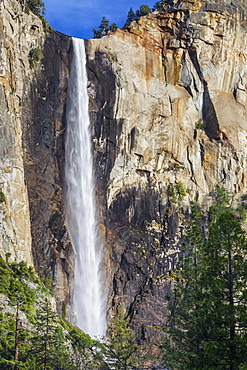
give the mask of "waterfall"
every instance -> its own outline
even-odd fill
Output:
[[[102,259],[102,247],[97,230],[97,220],[94,196],[94,186],[91,141],[88,105],[86,63],[84,40],[73,38],[73,57],[68,88],[66,118],[67,122],[65,150],[65,194],[66,222],[75,254],[75,268],[74,273],[75,277],[74,286],[73,309],[76,315],[76,325],[89,335],[94,336],[104,335],[106,329],[105,306],[104,308],[103,290],[101,284],[100,267]]]

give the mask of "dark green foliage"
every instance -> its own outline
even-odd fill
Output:
[[[139,20],[141,16],[144,16],[150,13],[152,10],[148,5],[142,4],[139,9],[137,9],[135,13],[132,8],[132,6],[130,9],[127,16],[126,22],[124,26],[124,27],[128,27],[129,26],[131,22]]]
[[[123,370],[151,369],[162,369],[161,359],[159,357],[159,351],[153,351],[154,347],[150,344],[148,342],[142,341],[140,337],[134,333],[128,325],[128,321],[125,315],[125,310],[123,304],[118,308],[118,312],[114,315],[108,330],[108,334],[106,339],[103,343],[103,347],[102,349],[106,363],[112,365],[106,368],[109,369]]]
[[[53,282],[52,278],[48,277],[43,277],[45,278],[41,278],[41,282],[44,284],[45,290],[46,288],[48,292],[52,295],[54,295],[53,288]]]
[[[5,253],[5,257],[7,265],[9,264],[9,258],[11,257],[11,253],[7,252]]]
[[[212,195],[214,197],[214,201],[211,207],[210,206],[209,215],[210,221],[212,222],[223,212],[227,209],[229,211],[233,211],[233,210],[229,205],[231,198],[229,192],[221,186],[217,185]]]
[[[19,0],[22,6],[22,10],[27,13],[29,14],[30,11],[41,19],[43,26],[44,30],[47,31],[49,30],[48,22],[46,21],[44,17],[45,15],[45,5],[43,1],[41,0]]]
[[[22,309],[31,311],[36,298],[36,294],[35,289],[30,287],[27,280],[31,280],[37,282],[37,277],[32,267],[28,267],[25,262],[15,263],[6,263],[0,255],[0,292],[8,297],[11,301],[13,305],[16,305],[18,297],[22,303]]]
[[[3,192],[1,190],[0,193],[0,203],[4,203],[5,201],[5,196]]]
[[[0,367],[1,369],[8,368],[5,366],[9,366],[5,362],[11,360],[15,357],[13,355],[14,343],[14,335],[13,335],[15,328],[15,320],[13,315],[8,313],[6,314],[0,312]]]
[[[36,323],[34,306],[36,302],[36,290],[42,291],[47,293],[47,291],[32,267],[27,266],[26,262],[15,263],[17,262],[8,262],[10,255],[6,252],[6,262],[0,256],[0,293],[6,296],[10,301],[10,309],[16,314],[4,314],[0,312],[0,368],[5,369],[15,368],[16,369],[24,369],[28,370],[35,369],[32,363],[29,367],[29,360],[30,358],[29,353],[33,335],[31,328],[34,323]],[[20,319],[17,308],[17,304],[21,311],[25,312],[31,326],[28,331]],[[15,362],[16,334],[18,330],[19,360]]]
[[[102,35],[103,36],[107,34],[109,30],[109,21],[104,17],[103,16],[101,23],[99,27],[99,29]]]
[[[157,351],[152,354],[152,347],[150,344],[141,342],[140,337],[131,330],[128,325],[128,320],[125,316],[124,306],[123,305],[119,307],[118,311],[113,317],[109,326],[107,336],[99,341],[91,339],[88,335],[79,331],[78,329],[67,323],[63,324],[68,333],[67,338],[71,344],[73,349],[73,363],[77,369],[83,369],[120,370],[155,369],[161,369],[161,362]]]
[[[140,360],[138,357],[138,344],[137,337],[133,334],[131,330],[127,325],[127,321],[125,318],[125,311],[123,306],[120,306],[117,314],[113,318],[110,326],[108,330],[108,343],[105,344],[106,348],[106,355],[108,362],[113,364],[115,369],[138,369],[140,364]]]
[[[0,369],[29,369],[25,367],[25,363],[22,361],[24,357],[25,359],[26,344],[29,338],[29,332],[22,327],[19,330],[18,344],[19,356],[19,361],[14,360],[15,356],[16,340],[15,341],[16,329],[16,319],[15,315],[8,313],[4,313],[0,312]]]
[[[27,0],[25,3],[25,7],[26,7],[36,15],[40,17],[45,15],[45,5],[42,0]]]
[[[38,47],[37,47],[30,50],[29,55],[29,62],[31,67],[34,67],[35,63],[36,63],[42,59],[43,58],[43,54],[40,48]]]
[[[170,203],[180,203],[186,195],[187,194],[187,190],[185,186],[182,182],[179,182],[175,184],[170,184],[167,191],[168,197]]]
[[[33,269],[27,266],[24,262],[18,263],[9,263],[0,258],[0,271],[1,293],[7,296],[12,302],[12,314],[0,312],[0,369],[33,370],[94,370],[99,369],[104,370],[119,369],[162,369],[156,358],[157,353],[151,355],[152,362],[150,359],[151,345],[141,343],[139,336],[134,334],[129,327],[123,306],[120,307],[118,312],[113,318],[107,336],[100,341],[94,340],[87,335],[58,316],[51,306],[50,298],[41,293],[45,288]],[[32,298],[32,305],[35,304],[35,310],[32,315],[25,315],[28,319],[23,319],[21,312],[31,308],[30,292],[25,290],[32,283],[36,283],[35,288],[39,290],[38,299]],[[65,305],[63,305],[63,316],[65,316]]]
[[[62,303],[62,319],[65,320],[66,318],[66,305],[64,301]]]
[[[9,298],[12,304],[10,308],[16,314],[2,313],[0,310],[0,369],[51,370],[61,369],[65,370],[84,369],[102,369],[103,360],[102,355],[99,350],[95,351],[93,349],[102,347],[102,344],[93,340],[88,336],[69,324],[60,319],[56,313],[51,307],[49,296],[45,297],[41,292],[48,292],[44,285],[37,276],[32,267],[28,267],[25,262],[15,263],[9,263],[0,256],[0,293]],[[17,312],[17,301],[20,301],[20,310],[28,313],[29,326],[24,325]],[[18,362],[14,360],[15,356],[17,324],[18,319],[18,333],[19,355]],[[36,288],[41,294],[42,298],[36,301]],[[30,311],[36,303],[39,308],[30,315]],[[35,288],[28,287],[31,283],[35,283]]]
[[[136,15],[132,8],[133,7],[131,7],[128,13],[125,25],[123,26],[125,27],[129,26],[131,22],[135,21],[136,19]]]
[[[124,27],[128,27],[129,26],[131,22],[136,21],[142,16],[149,14],[152,10],[148,5],[142,4],[136,11],[135,13],[131,7],[128,13],[126,21]],[[108,34],[109,31],[114,31],[118,28],[117,27],[116,23],[109,25],[109,21],[104,17],[103,17],[100,25],[98,30],[94,29],[93,30],[94,38],[100,38]]]
[[[164,6],[170,2],[172,1],[170,0],[163,0],[156,2],[153,8],[153,10],[157,10],[155,9],[159,10],[163,9]]]
[[[103,37],[102,36],[101,31],[99,30],[93,29],[94,39],[99,38]]]
[[[27,364],[34,370],[38,370],[42,369],[46,370],[51,369],[72,369],[73,367],[69,354],[67,345],[66,344],[65,336],[62,327],[58,323],[58,319],[57,315],[52,308],[49,300],[47,297],[42,303],[36,313],[36,319],[34,325],[34,330],[30,339],[30,347],[27,353]]]
[[[143,4],[143,6],[142,4],[138,10],[137,8],[136,15],[136,20],[140,18],[142,16],[144,16],[150,13],[153,10],[147,5]]]
[[[247,215],[247,207],[246,203],[242,203],[244,204],[239,203],[237,206],[237,213],[240,221],[246,221]]]
[[[162,9],[164,4],[163,3],[162,1],[159,1],[155,3],[153,7],[153,10],[161,10]]]
[[[84,369],[92,369],[103,368],[102,353],[93,349],[102,347],[102,344],[93,340],[88,336],[69,324],[60,319],[56,313],[51,307],[50,301],[48,297],[39,298],[37,303],[35,292],[37,288],[41,292],[47,293],[47,290],[32,268],[27,266],[25,262],[15,263],[17,262],[9,263],[0,256],[0,293],[9,298],[12,304],[12,310],[16,314],[2,313],[0,310],[0,369],[51,370],[61,369],[65,370]],[[29,327],[24,326],[17,312],[17,301],[20,301],[20,310],[28,313],[38,302],[38,309],[29,316]],[[17,361],[14,360],[15,356],[17,324],[18,319],[18,335],[19,357]],[[36,284],[34,289],[28,286],[33,283]]]
[[[193,215],[187,240],[182,251],[183,255],[176,270],[173,274],[174,286],[174,292],[172,296],[167,296],[169,313],[165,333],[164,344],[165,360],[171,369],[189,369],[189,365],[193,370],[193,358],[191,361],[190,356],[194,356],[197,351],[198,343],[200,335],[197,324],[200,320],[200,314],[203,304],[201,293],[201,289],[198,283],[201,275],[201,260],[198,245],[202,245],[204,241],[201,230],[201,223],[203,215],[200,209],[195,205],[192,210]],[[186,363],[189,363],[188,368]]]
[[[112,23],[109,28],[110,31],[114,32],[117,28],[117,24],[116,23]]]
[[[107,17],[103,17],[100,25],[98,30],[94,29],[93,28],[94,38],[100,38],[108,34],[109,31],[114,31],[118,28],[117,27],[116,23],[111,23],[113,24],[109,25],[109,21],[105,18]]]
[[[205,129],[205,125],[202,119],[201,119],[197,121],[195,125],[195,128],[198,129],[204,130]]]
[[[242,361],[247,365],[247,358],[245,349],[247,342],[247,291],[246,287],[247,281],[247,264],[246,260],[247,252],[247,246],[246,235],[232,210],[225,208],[214,221],[210,223],[209,230],[208,242],[205,249],[207,263],[204,276],[204,282],[207,289],[207,294],[214,298],[213,305],[214,309],[211,315],[211,322],[210,341],[214,341],[214,360],[212,360],[212,365],[227,364],[229,369],[233,369],[238,368]],[[204,352],[209,355],[213,353],[207,345]],[[211,303],[211,312],[212,310],[212,301]]]
[[[173,276],[174,280],[174,294],[168,297],[169,302],[168,306],[169,310],[167,325],[165,329],[164,350],[164,357],[168,367],[172,369],[221,369],[228,370],[239,369],[247,364],[246,346],[247,342],[247,245],[246,234],[238,220],[238,216],[233,208],[229,206],[230,195],[221,187],[217,187],[214,196],[214,202],[208,213],[203,213],[198,205],[192,206],[192,219],[184,247],[183,256],[177,269]]]

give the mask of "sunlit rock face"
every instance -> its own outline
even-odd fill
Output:
[[[28,54],[31,49],[31,45],[41,46],[45,35],[39,35],[39,31],[42,27],[41,21],[35,17],[21,12],[21,7],[14,1],[5,1],[0,3],[0,41],[1,45],[0,62],[0,189],[1,193],[0,212],[0,253],[3,258],[7,254],[9,260],[25,261],[29,264],[33,263],[31,248],[30,213],[27,189],[25,180],[23,156],[22,137],[23,134],[21,113],[22,107],[22,99],[25,92],[26,83],[30,76],[30,67],[28,58]]]
[[[247,104],[247,69],[246,65],[247,51],[247,20],[244,2],[217,1],[173,1],[159,12],[155,12],[130,25],[128,30],[121,30],[97,40],[87,40],[87,49],[91,122],[93,134],[98,203],[100,207],[101,224],[107,247],[106,266],[110,276],[109,281],[111,288],[109,306],[114,309],[123,301],[134,326],[141,326],[143,335],[153,335],[154,326],[162,326],[166,314],[164,296],[169,287],[164,278],[176,263],[178,249],[188,220],[189,204],[190,200],[198,200],[207,204],[210,200],[209,195],[217,183],[223,185],[233,193],[242,194],[246,192]],[[181,202],[168,198],[169,190],[179,185],[187,191]]]

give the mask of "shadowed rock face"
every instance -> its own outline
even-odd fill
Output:
[[[67,84],[69,74],[70,38],[55,32],[50,32],[43,45],[43,56],[41,68],[36,67],[33,73],[32,81],[23,98],[22,116],[23,120],[23,145],[25,149],[24,161],[25,167],[25,174],[28,190],[30,206],[32,237],[33,242],[32,247],[35,267],[41,276],[53,278],[59,309],[61,309],[62,300],[68,303],[70,301],[73,284],[73,256],[72,249],[65,223],[65,215],[62,184],[64,167],[64,154],[65,120]]]
[[[246,88],[247,80],[246,69],[247,45],[246,41],[247,19],[243,1],[232,5],[230,1],[206,2],[172,1],[162,10],[151,14],[130,25],[128,30],[117,30],[114,34],[95,40],[87,40],[86,45],[88,61],[90,108],[94,146],[95,174],[97,181],[97,192],[103,236],[106,242],[106,263],[110,288],[109,308],[115,309],[120,302],[125,302],[133,327],[140,329],[143,335],[150,336],[164,323],[166,312],[164,296],[171,286],[166,277],[177,262],[179,248],[189,217],[189,200],[198,200],[207,204],[211,200],[208,196],[216,184],[222,184],[232,192],[240,194],[246,192],[246,132],[247,128],[246,111]],[[177,184],[182,184],[187,193],[181,201],[170,196],[172,188],[176,188]]]
[[[119,30],[100,39],[86,41],[90,104],[90,113],[93,140],[97,203],[102,237],[105,243],[105,255],[106,287],[109,293],[109,313],[124,301],[133,327],[145,336],[153,337],[164,324],[166,315],[165,294],[170,290],[169,273],[176,265],[179,248],[189,220],[189,205],[191,200],[198,200],[206,205],[210,202],[210,193],[216,184],[222,184],[239,197],[246,192],[247,100],[247,76],[246,9],[244,1],[170,1],[167,6],[130,25],[128,30]],[[62,185],[63,181],[66,96],[72,50],[70,38],[53,31],[45,35],[39,18],[24,13],[14,0],[1,1],[0,31],[2,35],[2,47],[0,77],[1,114],[0,161],[1,176],[0,189],[5,195],[5,201],[0,204],[2,242],[0,252],[8,251],[16,258],[33,262],[41,276],[53,277],[59,309],[62,301],[69,303],[73,289],[73,254],[65,223]],[[38,46],[43,52],[43,58],[31,68],[28,52]]]

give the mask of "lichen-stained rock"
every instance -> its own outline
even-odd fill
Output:
[[[109,281],[113,281],[109,304],[113,309],[123,300],[134,325],[141,325],[143,335],[152,335],[155,327],[163,326],[166,311],[164,299],[169,283],[164,284],[165,277],[176,263],[180,244],[188,222],[189,202],[194,199],[207,203],[211,200],[208,196],[217,183],[223,185],[233,193],[243,194],[246,190],[247,107],[246,94],[247,76],[246,69],[247,47],[247,27],[246,4],[242,1],[197,1],[171,1],[161,10],[150,14],[131,24],[128,30],[119,30],[100,39],[86,41],[87,50],[90,104],[90,113],[92,125],[97,185],[97,195],[107,248],[107,255],[112,257],[108,263]],[[181,187],[181,198],[171,197]]]

